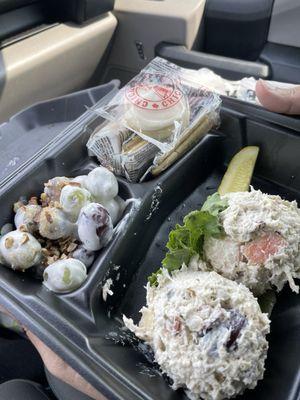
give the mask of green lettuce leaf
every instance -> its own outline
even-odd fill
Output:
[[[181,267],[183,263],[188,264],[192,256],[197,254],[197,252],[192,249],[178,249],[176,250],[172,250],[167,253],[166,256],[162,262],[162,266],[168,269],[169,271],[170,272],[180,268]]]
[[[203,205],[201,209],[202,211],[206,211],[210,213],[211,215],[218,216],[219,213],[225,210],[228,206],[228,204],[227,199],[221,199],[221,198],[218,192],[217,192],[210,196],[209,196]]]
[[[204,238],[207,237],[217,237],[221,236],[223,232],[218,217],[219,213],[227,207],[227,201],[220,198],[219,194],[216,193],[208,197],[201,210],[193,211],[183,218],[183,225],[177,224],[174,229],[170,232],[168,242],[166,246],[168,250],[167,254],[162,262],[162,266],[170,272],[180,269],[183,264],[188,265],[192,257],[198,254],[202,257]],[[162,272],[160,268],[159,270],[151,275],[148,279],[151,285],[156,285],[158,275]]]
[[[162,268],[159,269],[155,272],[151,274],[148,278],[148,280],[151,286],[155,286],[157,285],[157,281],[158,275],[160,275],[162,272]]]

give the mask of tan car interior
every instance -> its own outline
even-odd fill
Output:
[[[296,79],[289,72],[299,72],[299,60],[295,61],[300,50],[298,17],[300,8],[296,0],[254,0],[246,2],[228,0],[224,1],[186,0],[129,0],[99,1],[94,2],[102,6],[85,10],[85,16],[68,22],[68,13],[64,22],[53,18],[51,23],[40,23],[16,35],[10,34],[11,25],[6,26],[6,38],[2,41],[0,55],[0,122],[4,121],[17,112],[39,101],[51,98],[117,78],[124,84],[157,54],[161,55],[184,66],[198,67],[207,66],[218,72],[224,72],[224,77],[239,77],[245,74],[291,81]],[[257,33],[257,49],[247,56],[236,54],[238,48],[227,25],[235,19],[248,23],[250,33],[254,28]],[[14,16],[11,13],[25,11],[25,7],[39,7],[38,1],[19,0],[20,6],[15,12],[6,5],[11,1],[3,0],[0,4],[4,10],[9,10],[0,17]],[[263,26],[252,26],[251,22],[257,10],[265,16],[267,21],[259,21]],[[294,34],[290,35],[288,30],[280,28],[291,23]],[[63,2],[53,2],[54,7],[61,8]],[[215,45],[215,36],[222,42],[220,46]],[[69,10],[73,11],[71,3],[65,2]],[[219,24],[220,14],[225,18]],[[245,2],[243,8],[238,6]],[[231,11],[229,18],[228,7]]]

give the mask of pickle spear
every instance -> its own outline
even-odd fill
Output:
[[[221,195],[232,192],[248,191],[257,158],[260,149],[256,146],[247,146],[238,152],[232,159],[230,163],[218,189],[218,193]]]

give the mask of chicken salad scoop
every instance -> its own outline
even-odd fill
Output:
[[[299,289],[295,282],[300,276],[300,210],[297,205],[296,201],[290,202],[283,199],[279,196],[270,195],[254,189],[248,190],[257,155],[257,148],[249,146],[245,148],[234,157],[229,166],[218,191],[207,198],[201,209],[193,211],[184,217],[182,225],[177,224],[170,233],[167,247],[168,251],[161,265],[171,272],[180,268],[184,262],[188,266],[193,256],[198,255],[206,263],[200,263],[199,268],[206,271],[215,271],[225,277],[244,284],[257,296],[263,295],[270,289],[275,289],[280,292],[287,282],[291,289],[298,293]],[[160,269],[149,277],[150,284],[156,285]]]
[[[139,338],[151,346],[154,352],[155,360],[159,365],[162,372],[168,375],[172,382],[172,389],[183,388],[191,400],[220,400],[241,394],[246,388],[253,389],[264,374],[264,362],[267,354],[268,344],[265,336],[269,331],[269,320],[266,314],[262,313],[257,301],[250,291],[245,286],[229,280],[214,272],[203,272],[193,268],[185,266],[171,275],[165,268],[159,275],[156,287],[148,283],[147,288],[147,305],[141,309],[142,318],[136,326],[131,318],[122,317],[126,326]],[[200,265],[201,261],[192,264]]]
[[[204,239],[203,256],[210,268],[228,278],[244,284],[256,295],[261,295],[267,290],[273,288],[280,292],[287,281],[292,290],[298,293],[299,289],[294,280],[300,277],[300,211],[295,202],[286,201],[277,196],[269,195],[253,189],[249,192],[230,193],[220,197],[228,202],[228,207],[219,214],[219,220],[225,234],[220,238],[208,237]]]

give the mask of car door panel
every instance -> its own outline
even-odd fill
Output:
[[[156,46],[162,42],[168,42],[185,45],[188,49],[192,48],[197,38],[199,28],[202,18],[205,4],[205,0],[166,0],[162,1],[148,0],[116,0],[115,5],[114,12],[118,20],[118,26],[111,54],[109,58],[105,78],[105,82],[117,76],[123,83],[138,72],[149,63],[150,60],[156,56]]]
[[[1,50],[2,67],[4,76],[0,98],[0,121],[4,121],[19,110],[35,102],[62,95],[85,86],[93,75],[111,39],[117,24],[117,19],[109,12],[91,23],[80,26],[73,24],[60,24],[6,47]]]

